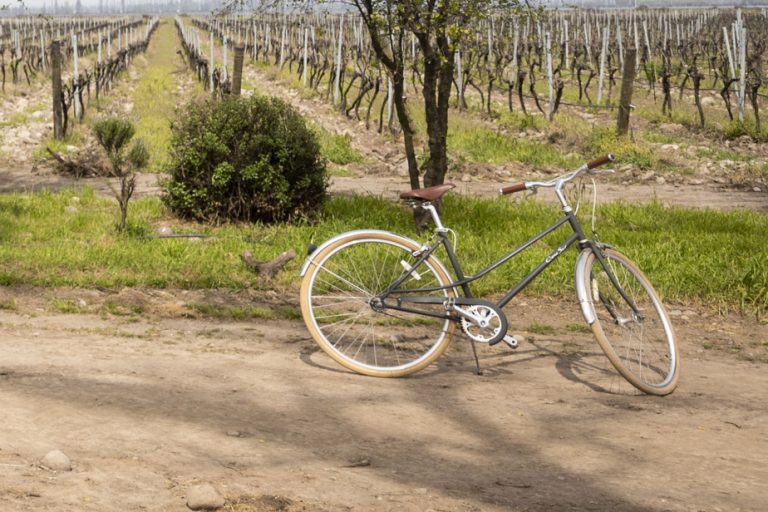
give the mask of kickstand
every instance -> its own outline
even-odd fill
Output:
[[[483,372],[480,366],[479,360],[475,344],[475,341],[470,338],[469,337],[469,341],[471,345],[473,354],[475,360],[476,366],[476,375],[483,375]]]

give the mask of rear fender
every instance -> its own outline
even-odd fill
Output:
[[[325,241],[319,246],[309,255],[307,257],[300,272],[300,276],[304,277],[315,257],[330,245],[344,238],[350,237],[362,234],[384,234],[398,238],[406,243],[412,244],[418,247],[421,245],[412,240],[390,232],[381,230],[356,230],[342,233]]]

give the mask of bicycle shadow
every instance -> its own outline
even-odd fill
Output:
[[[637,395],[642,394],[624,379],[612,365],[601,350],[580,350],[560,352],[533,342],[530,343],[538,348],[537,349],[556,358],[555,367],[559,374],[568,380],[585,386],[595,392],[614,395]]]
[[[477,347],[480,375],[488,377],[496,377],[511,374],[513,367],[538,359],[543,355],[538,348],[526,349],[520,348],[513,351],[501,345],[493,352],[486,346],[482,344]],[[414,374],[407,376],[408,380],[421,380],[452,373],[457,371],[478,373],[468,338],[452,340],[451,345],[443,355],[435,362],[426,368]],[[305,364],[314,368],[341,374],[348,373],[356,373],[343,367],[334,361],[315,343],[308,344],[300,350],[300,360]],[[507,357],[515,355],[514,359]],[[461,347],[456,349],[457,343]]]

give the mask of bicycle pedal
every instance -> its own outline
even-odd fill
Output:
[[[502,340],[509,348],[513,349],[517,349],[519,345],[519,343],[518,339],[513,336],[507,335],[506,334]]]

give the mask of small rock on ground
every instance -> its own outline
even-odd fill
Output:
[[[223,507],[225,500],[210,484],[202,484],[190,488],[187,493],[187,507],[193,510],[215,510]]]
[[[42,465],[52,470],[59,471],[71,471],[71,462],[68,456],[58,450],[52,450],[42,460]]]

